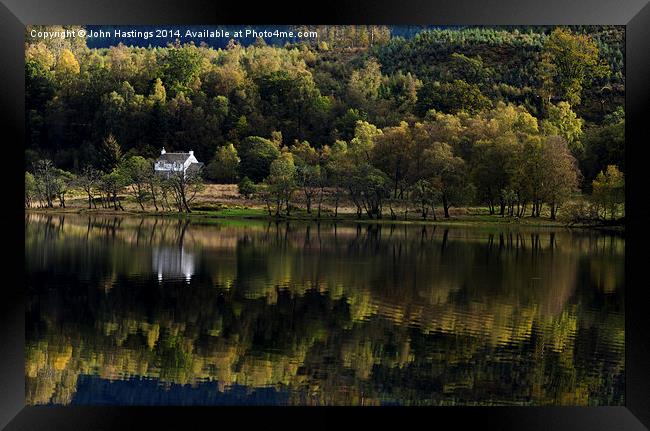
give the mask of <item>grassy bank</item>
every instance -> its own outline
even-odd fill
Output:
[[[334,208],[330,205],[324,204],[320,219],[315,208],[310,215],[298,201],[298,207],[293,208],[289,216],[282,214],[278,217],[269,214],[264,202],[253,199],[245,199],[239,195],[236,185],[224,185],[208,184],[192,203],[192,213],[181,213],[174,211],[156,211],[148,206],[146,212],[128,196],[121,196],[121,203],[125,210],[115,210],[111,208],[98,208],[88,209],[86,197],[81,194],[72,194],[67,201],[67,208],[35,208],[25,210],[31,212],[61,214],[69,213],[93,215],[128,215],[144,217],[158,217],[188,219],[202,223],[225,222],[276,221],[312,222],[333,223],[422,225],[503,227],[508,226],[517,226],[551,228],[565,227],[565,223],[550,219],[548,213],[543,213],[541,217],[505,217],[489,213],[488,207],[451,208],[450,218],[443,218],[441,209],[436,209],[437,217],[434,221],[430,215],[426,220],[422,219],[416,211],[410,210],[406,220],[402,209],[398,214],[396,219],[392,219],[388,213],[382,219],[357,218],[355,209],[350,206],[343,205],[339,207],[338,217],[334,217]],[[608,226],[574,225],[573,228],[589,228],[622,231],[624,226]]]
[[[81,208],[77,207],[40,209],[28,209],[25,211],[37,213],[54,214],[117,215],[123,215],[188,219],[203,222],[227,220],[289,221],[308,222],[328,222],[374,224],[438,225],[470,226],[477,225],[489,226],[493,225],[504,226],[555,227],[564,227],[563,223],[544,218],[525,217],[521,218],[505,217],[483,213],[481,209],[467,208],[465,214],[455,215],[449,218],[439,217],[435,221],[431,218],[423,219],[414,214],[405,220],[403,215],[393,220],[390,216],[379,219],[357,218],[356,213],[339,213],[336,218],[332,212],[323,212],[320,218],[303,210],[294,210],[290,215],[270,216],[265,208],[253,208],[238,206],[224,206],[214,209],[196,209],[189,213],[150,211],[141,211],[133,209],[117,210],[100,208],[96,209]]]

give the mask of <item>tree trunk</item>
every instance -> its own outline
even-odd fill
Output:
[[[275,216],[277,219],[280,215],[281,206],[282,202],[280,198],[276,198],[276,205]]]
[[[153,204],[156,211],[158,211],[158,207],[157,205],[155,191],[153,186],[151,186],[150,189],[152,197]]]
[[[556,220],[556,214],[557,208],[555,203],[554,202],[550,204],[551,220]]]
[[[163,207],[163,210],[165,210],[164,205],[166,205],[168,211],[171,211],[171,207],[168,201],[167,195],[165,191],[162,196],[163,199],[162,200],[161,206]]]
[[[372,210],[368,208],[364,205],[366,212],[370,219],[374,218],[373,217],[373,213]]]
[[[186,198],[185,193],[182,193],[181,198],[182,196],[182,204],[188,214],[189,212],[190,214],[191,210],[186,200]]]
[[[320,219],[321,217],[321,212],[323,197],[324,191],[322,187],[320,189],[318,207],[318,211],[317,218]]]

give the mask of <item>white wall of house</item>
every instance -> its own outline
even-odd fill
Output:
[[[193,163],[199,163],[197,159],[195,157],[193,151],[189,151],[189,156],[183,165],[183,169],[184,171]]]
[[[172,163],[156,162],[155,166],[155,170],[160,171],[179,171],[184,170],[187,168],[183,164],[175,163],[177,162]]]
[[[162,172],[186,172],[191,164],[199,163],[194,155],[193,151],[189,151],[188,156],[184,162],[175,162],[171,163],[162,161],[157,161],[154,165],[154,170]],[[164,148],[160,155],[164,155],[165,153]]]

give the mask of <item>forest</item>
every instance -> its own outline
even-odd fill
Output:
[[[236,184],[245,202],[260,204],[269,217],[289,217],[297,212],[312,217],[339,217],[339,209],[349,209],[348,216],[374,219],[449,218],[451,208],[479,207],[492,216],[562,219],[571,224],[616,223],[624,219],[624,84],[624,26],[543,27],[462,27],[425,29],[417,32],[387,26],[313,26],[317,39],[283,43],[258,39],[249,43],[232,40],[224,47],[175,42],[163,47],[116,44],[109,47],[89,47],[83,38],[38,40],[26,36],[26,94],[25,207],[66,207],[66,197],[78,197],[88,208],[103,207],[122,211],[127,200],[141,211],[192,211],[194,197],[211,184]],[[197,175],[162,178],[154,174],[153,163],[162,149],[178,152],[192,151],[206,165]]]

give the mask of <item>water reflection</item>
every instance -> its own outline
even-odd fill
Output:
[[[444,228],[440,226],[295,224],[256,222],[227,222],[204,225],[173,219],[64,216],[54,218],[30,213],[26,217],[26,267],[28,290],[27,403],[101,403],[107,391],[118,391],[111,399],[120,404],[185,403],[223,403],[310,404],[617,405],[624,402],[624,321],[623,317],[624,239],[602,233],[559,230]]]
[[[152,265],[154,270],[157,274],[159,282],[165,278],[177,278],[182,276],[189,283],[194,272],[195,263],[193,254],[185,251],[184,247],[156,247],[152,249]]]

